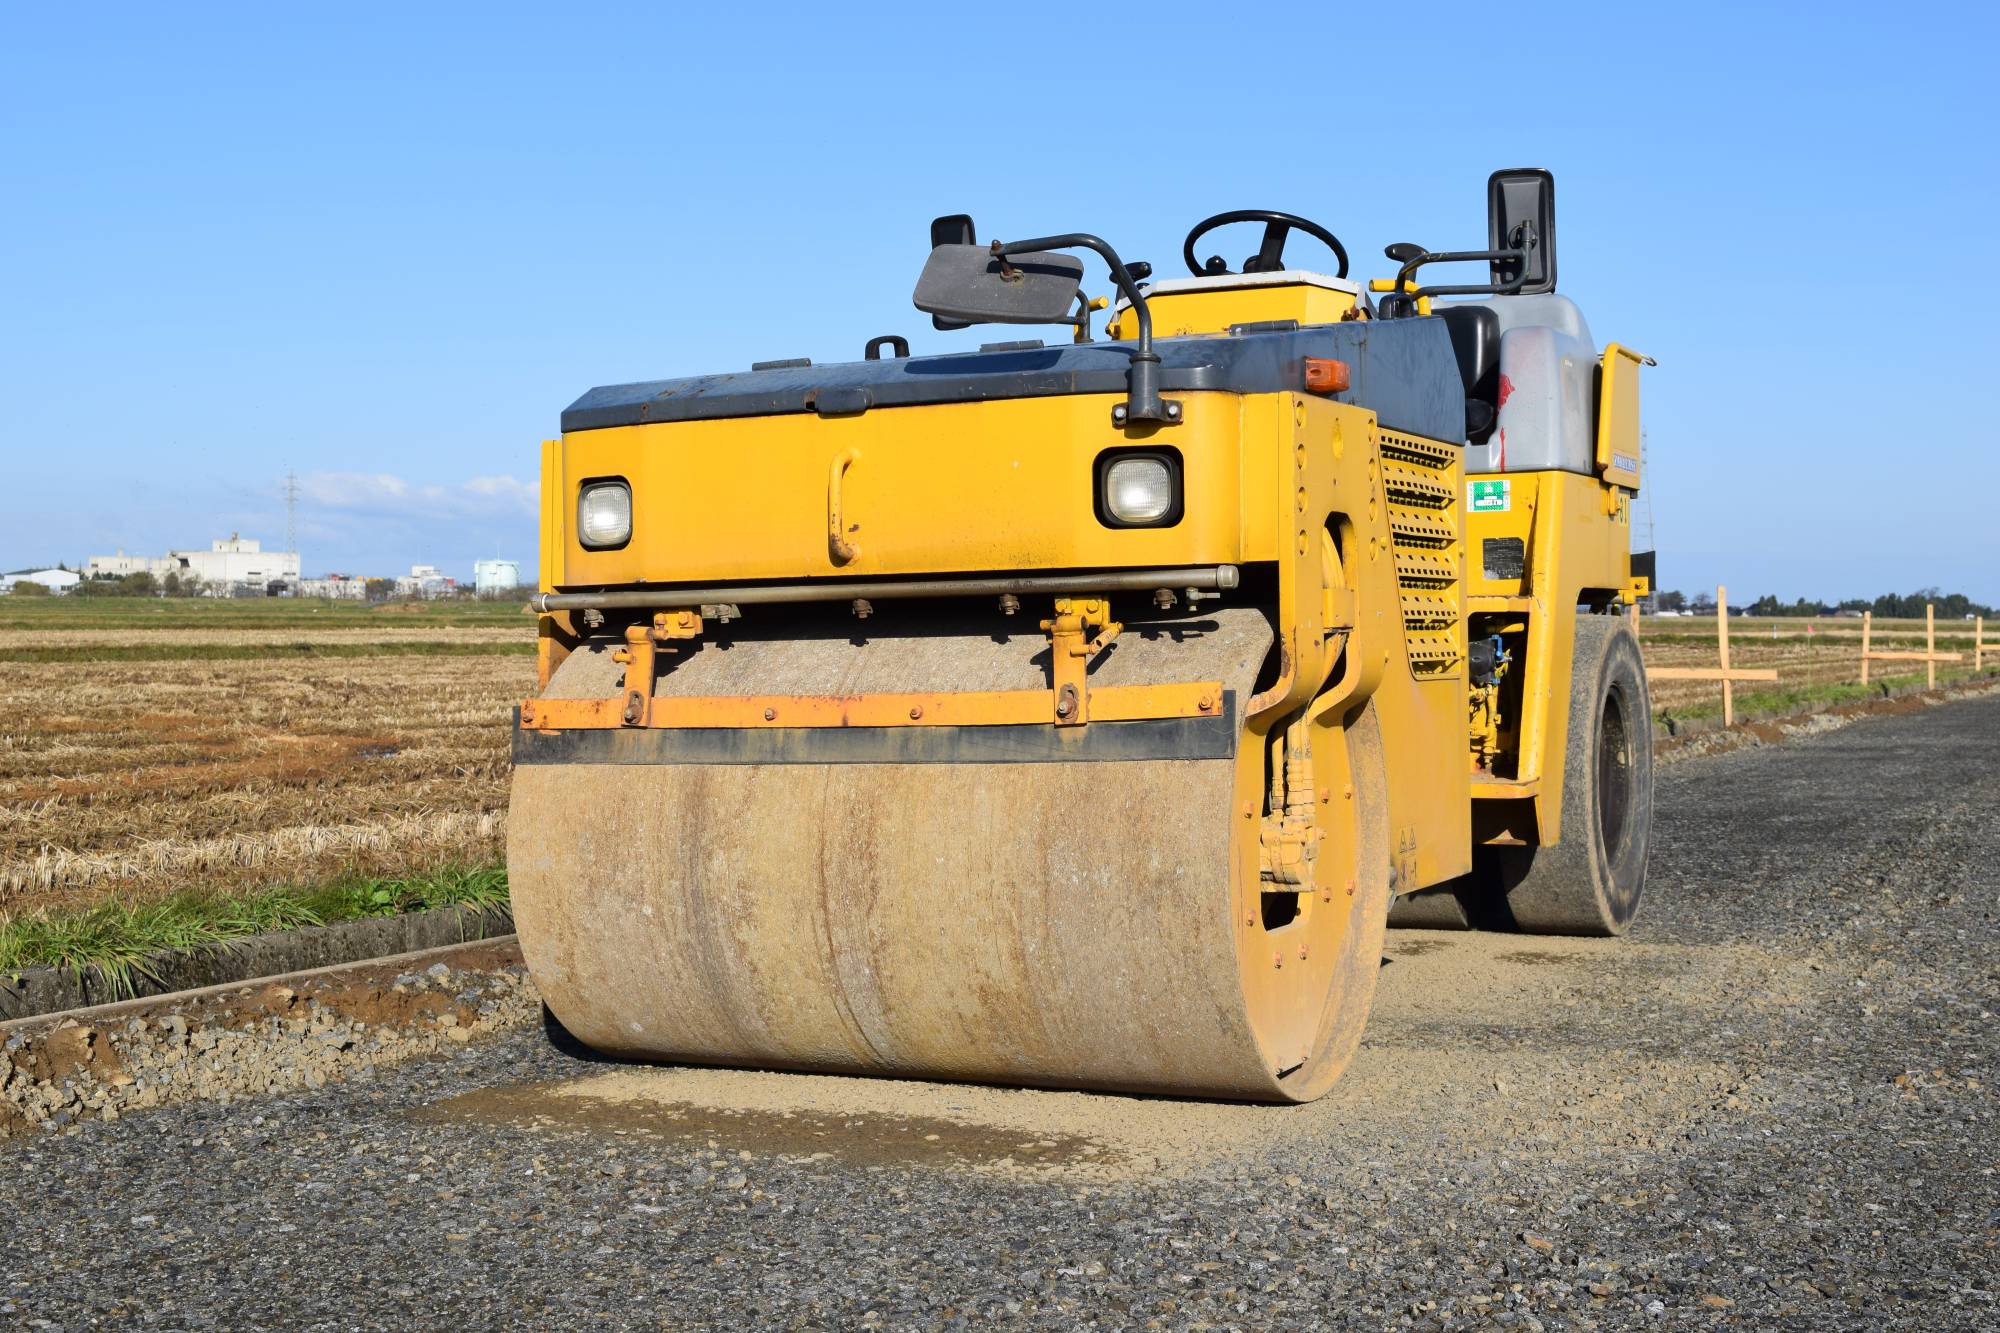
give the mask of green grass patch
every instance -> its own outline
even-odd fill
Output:
[[[276,887],[249,894],[187,894],[135,904],[112,900],[74,911],[40,911],[0,917],[0,976],[16,975],[33,966],[95,970],[113,996],[134,995],[138,978],[158,981],[152,966],[155,955],[228,944],[258,934],[452,907],[489,908],[508,904],[507,873],[500,867],[450,869],[420,876],[392,878],[351,878],[309,887]]]
[[[465,642],[444,638],[426,641],[399,640],[376,643],[328,643],[275,641],[261,644],[218,644],[176,645],[140,643],[121,645],[40,645],[0,648],[0,663],[42,663],[249,660],[359,658],[393,656],[451,656],[532,655],[536,650],[535,637],[525,631],[519,642]]]
[[[1735,692],[1735,707],[1739,719],[1754,716],[1778,716],[1826,708],[1849,702],[1884,697],[1891,692],[1925,685],[1925,672],[1874,677],[1866,686],[1857,681],[1754,689],[1739,686]],[[1688,721],[1720,717],[1723,712],[1719,682],[1714,696],[1655,710],[1656,720]],[[1980,673],[1965,670],[1940,670],[1938,677],[1940,687],[1994,676],[1990,670]]]

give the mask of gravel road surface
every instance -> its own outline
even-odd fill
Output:
[[[696,1070],[630,1070],[572,1060],[518,1027],[312,1090],[154,1109],[0,1142],[0,1325],[269,1329],[548,1326],[1242,1328],[1993,1328],[2000,1319],[2000,1108],[1995,1096],[2000,970],[2000,696],[1861,723],[1791,745],[1686,761],[1664,770],[1648,910],[1623,943],[1393,931],[1368,1044],[1335,1093],[1308,1108],[1276,1108]]]

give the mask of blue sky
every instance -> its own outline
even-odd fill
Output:
[[[2000,451],[1992,424],[2000,322],[1976,275],[1996,252],[1995,10],[1985,5],[1543,6],[1509,21],[1499,6],[790,7],[348,6],[9,6],[0,26],[0,438],[11,484],[0,498],[0,568],[202,543],[233,530],[283,544],[282,474],[301,474],[300,545],[307,571],[393,572],[418,560],[465,574],[482,555],[532,560],[537,447],[566,403],[591,385],[732,367],[775,356],[852,359],[871,334],[904,332],[921,352],[977,343],[980,333],[934,334],[907,302],[933,214],[970,210],[988,237],[1088,228],[1167,273],[1190,223],[1228,207],[1278,207],[1319,219],[1343,237],[1361,275],[1385,272],[1388,241],[1454,248],[1482,243],[1484,176],[1498,165],[1545,165],[1557,172],[1561,288],[1581,304],[1595,332],[1658,357],[1646,389],[1651,505],[1666,586],[1832,597],[1936,584],[2000,604]]]

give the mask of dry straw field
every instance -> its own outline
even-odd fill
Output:
[[[516,603],[373,608],[293,602],[184,602],[0,598],[0,913],[200,890],[311,884],[346,874],[400,874],[498,863],[505,820],[508,710],[533,688],[532,622]],[[1781,684],[1739,693],[1744,710],[1835,697],[1858,677],[1858,623],[1732,620],[1735,663],[1781,668]],[[1641,637],[1652,665],[1713,664],[1713,620],[1657,619],[1645,621]],[[1714,714],[1718,692],[1711,683],[1659,682],[1655,703],[1683,718]],[[1884,646],[1921,646],[1921,623],[1877,626]],[[1941,648],[1970,649],[1969,626],[1941,626]],[[1892,678],[1910,680],[1907,663]]]
[[[413,613],[293,603],[51,602],[19,609],[0,601],[0,913],[38,906],[70,906],[107,895],[156,896],[184,890],[310,883],[346,873],[388,873],[497,862],[506,805],[507,710],[533,688],[532,622],[517,605],[426,608]]]

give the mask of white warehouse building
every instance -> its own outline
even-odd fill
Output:
[[[62,595],[72,591],[80,581],[80,575],[73,571],[56,567],[15,571],[0,575],[0,593],[11,593],[16,582],[37,584],[55,594]]]

